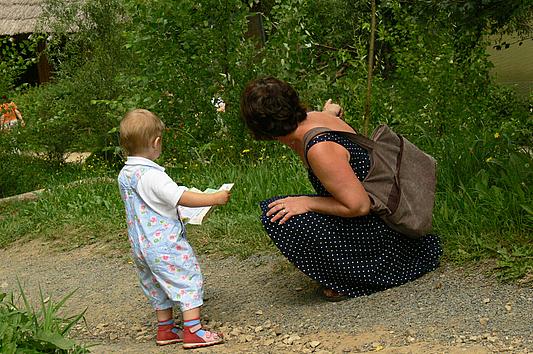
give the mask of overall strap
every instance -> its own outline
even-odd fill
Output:
[[[150,168],[152,167],[143,165],[136,168],[135,168],[133,172],[129,178],[124,174],[119,175],[119,180],[124,187],[129,186],[129,187],[134,189],[135,190],[137,189],[137,185],[140,179]]]

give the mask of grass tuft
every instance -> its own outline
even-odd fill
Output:
[[[80,344],[69,338],[68,335],[73,326],[83,319],[85,312],[69,317],[60,317],[59,312],[74,292],[68,294],[57,302],[52,301],[49,297],[45,297],[39,286],[39,304],[37,308],[32,305],[19,282],[20,301],[21,305],[16,301],[13,293],[0,293],[0,352],[5,353],[89,353],[88,347]]]

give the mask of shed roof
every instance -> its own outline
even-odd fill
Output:
[[[30,33],[34,32],[39,17],[41,13],[41,5],[44,0],[0,0],[0,35],[13,35],[25,33]]]

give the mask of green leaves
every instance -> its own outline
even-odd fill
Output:
[[[40,307],[36,309],[31,304],[20,284],[18,284],[22,306],[18,305],[13,293],[0,293],[0,353],[16,353],[20,352],[29,353],[89,353],[86,348],[67,337],[68,333],[76,323],[82,319],[84,313],[68,318],[59,317],[58,313],[68,299],[72,296],[72,292],[56,303],[52,302],[50,298],[45,298],[40,287],[39,292]]]
[[[44,39],[43,35],[34,34],[26,38],[17,38],[6,36],[0,37],[0,96],[6,95],[9,92],[15,88],[15,83],[24,72],[32,65],[37,62],[38,56],[37,47],[38,43]]]
[[[64,337],[61,334],[48,331],[39,331],[34,337],[35,341],[41,342],[41,346],[46,350],[52,350],[57,349],[65,351],[72,349],[76,346],[76,342],[70,339]]]

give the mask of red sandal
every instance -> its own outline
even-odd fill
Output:
[[[183,340],[183,349],[191,349],[210,346],[220,344],[224,342],[223,335],[220,333],[213,332],[202,329],[202,325],[199,323],[190,327],[185,326],[183,331],[184,335]],[[201,330],[203,331],[202,335],[197,334]]]
[[[167,325],[159,325],[156,338],[156,344],[161,346],[162,345],[166,345],[175,343],[179,343],[183,341],[183,333],[182,329],[178,327],[173,323]]]

